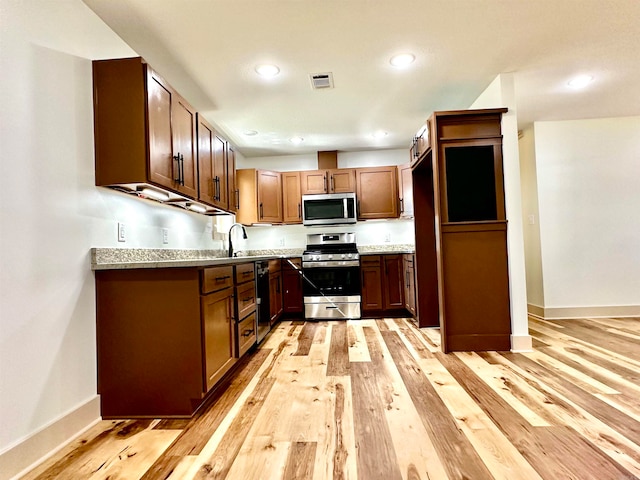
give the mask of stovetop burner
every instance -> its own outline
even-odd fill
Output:
[[[303,253],[303,262],[325,261],[338,260],[358,260],[359,256],[355,240],[355,233],[332,233],[330,234],[311,234],[307,235],[307,244],[306,249]]]

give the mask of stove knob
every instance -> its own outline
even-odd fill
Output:
[[[345,254],[342,254],[341,257],[343,259],[347,258],[346,257]]]
[[[348,258],[352,258],[353,255],[350,253],[348,254]]]
[[[333,259],[333,255],[328,255],[328,259],[331,260]]]

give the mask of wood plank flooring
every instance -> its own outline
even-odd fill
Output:
[[[526,479],[627,480],[640,478],[640,318],[622,318],[546,321],[529,318],[535,351],[526,353],[496,352],[441,354],[438,330],[419,330],[405,319],[322,322],[283,321],[259,348],[247,357],[230,385],[190,420],[138,420],[104,421],[23,478],[28,479],[210,479],[253,480],[303,479],[418,480],[453,479]]]

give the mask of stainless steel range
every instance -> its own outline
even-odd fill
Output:
[[[304,278],[303,287],[305,318],[310,319],[357,319],[361,317],[361,290],[359,254],[355,243],[355,233],[332,233],[328,234],[307,234],[307,245],[302,258],[302,266]]]

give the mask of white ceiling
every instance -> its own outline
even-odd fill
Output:
[[[640,115],[640,0],[144,0],[82,0],[138,54],[142,56],[237,146],[246,157],[314,152],[320,150],[363,150],[377,148],[407,148],[414,133],[433,110],[466,109],[499,73],[514,72],[520,128],[534,121]],[[329,90],[312,91],[308,74],[332,71],[336,88]],[[410,68],[399,70],[389,65],[389,57],[398,52],[412,52],[417,59]],[[281,74],[267,82],[255,74],[255,65],[272,62],[280,67]],[[572,75],[589,73],[596,79],[580,92],[566,87]],[[378,129],[389,133],[379,141],[369,135]],[[297,147],[287,140],[296,134],[305,140]],[[251,138],[243,134],[248,129],[259,133]]]

